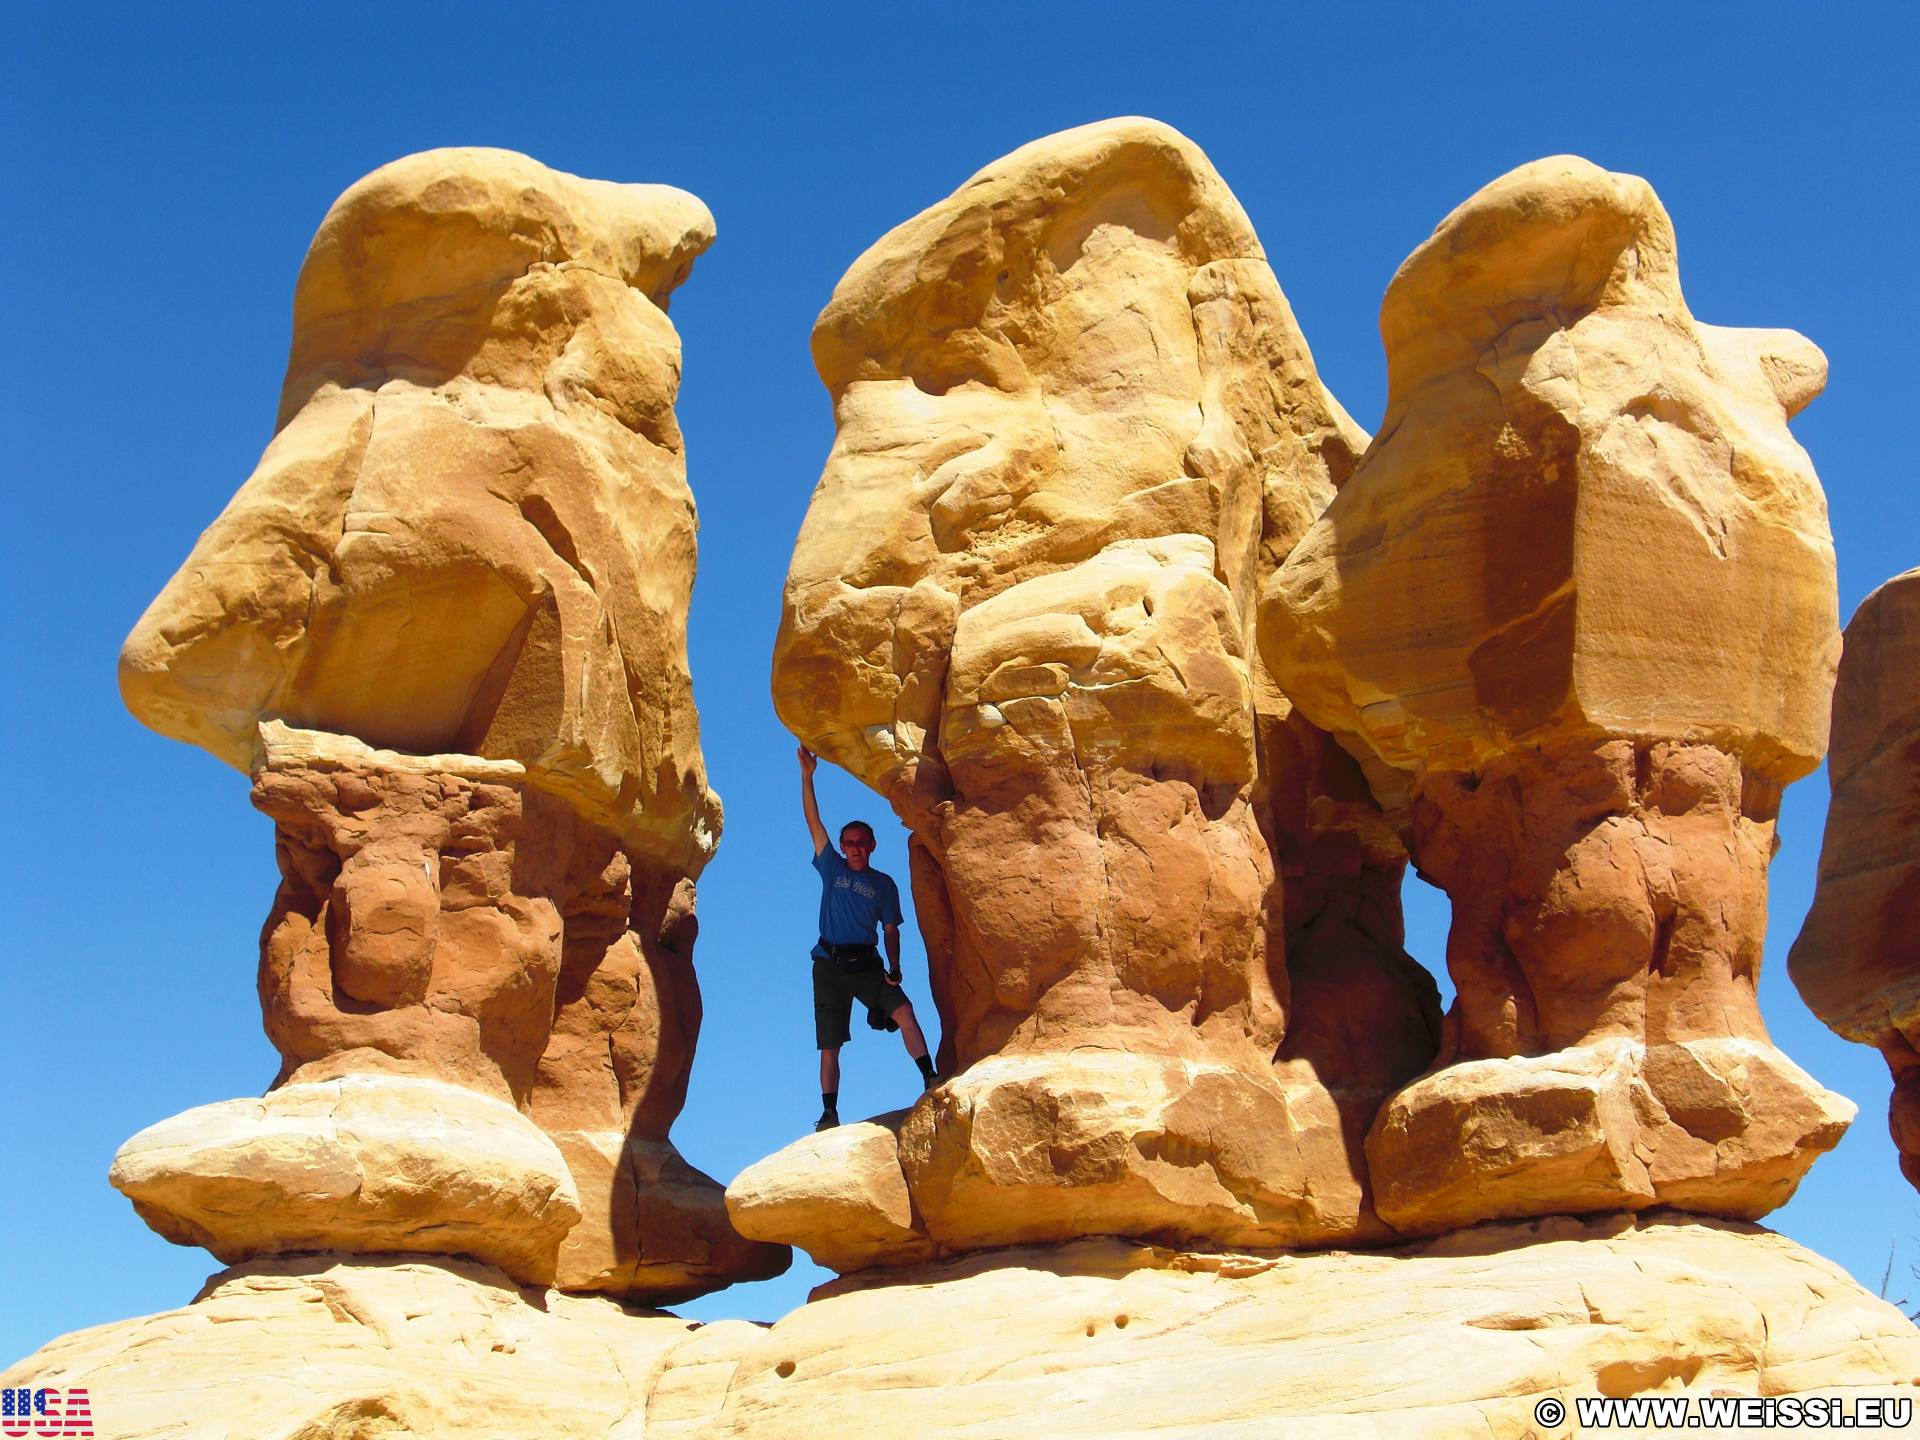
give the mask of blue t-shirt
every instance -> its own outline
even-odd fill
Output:
[[[899,926],[903,921],[897,888],[891,877],[877,870],[854,871],[831,844],[815,855],[813,863],[823,882],[819,921],[819,938],[838,945],[875,944],[877,924]]]

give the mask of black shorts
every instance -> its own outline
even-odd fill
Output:
[[[813,961],[814,1012],[817,1048],[822,1050],[837,1049],[851,1039],[849,1024],[852,1004],[857,1000],[870,1011],[889,1016],[908,1000],[903,990],[886,979],[884,968],[876,956],[871,965],[849,972],[832,958],[816,957]]]

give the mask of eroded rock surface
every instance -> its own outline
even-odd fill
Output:
[[[718,836],[719,804],[707,788],[685,658],[686,615],[695,561],[695,517],[674,409],[682,362],[665,302],[713,238],[713,221],[697,198],[670,187],[581,180],[504,150],[447,149],[406,157],[357,182],[329,210],[304,261],[295,293],[293,341],[276,433],[256,469],[130,634],[121,658],[121,692],[142,721],[251,772],[260,719],[353,736],[379,748],[516,760],[626,845],[696,869]]]
[[[473,1255],[528,1283],[551,1283],[561,1240],[580,1222],[582,1211],[572,1177],[556,1143],[510,1104],[456,1085],[408,1076],[352,1074],[336,1080],[288,1084],[257,1100],[232,1100],[195,1108],[157,1123],[128,1140],[116,1157],[109,1177],[154,1229],[176,1243],[200,1245],[228,1263],[291,1251],[420,1252]]]
[[[226,1439],[240,1435],[330,1440],[391,1435],[492,1437],[526,1435],[602,1440],[643,1408],[668,1354],[699,1333],[699,1327],[662,1313],[637,1313],[611,1300],[516,1285],[499,1271],[471,1262],[318,1255],[254,1262],[213,1276],[191,1306],[66,1335],[12,1368],[8,1384],[88,1388],[95,1431],[102,1436]]]
[[[1907,1179],[1920,1188],[1920,570],[1910,570],[1886,582],[1863,602],[1846,629],[1832,713],[1832,748],[1827,765],[1832,791],[1813,906],[1789,957],[1790,972],[1808,1004],[1836,1033],[1881,1050],[1896,1081],[1888,1119]]]
[[[914,1264],[935,1258],[938,1252],[916,1212],[901,1164],[898,1133],[906,1112],[897,1111],[806,1136],[743,1171],[726,1187],[728,1210],[743,1235],[804,1248],[817,1264],[844,1272],[872,1266]]]
[[[370,1178],[329,1232],[315,1203],[347,1137],[309,1146],[315,1181],[305,1199],[284,1155],[281,1200],[269,1204],[221,1144],[126,1154],[116,1173],[159,1229],[230,1255],[317,1248],[473,1253],[504,1263],[521,1279],[665,1300],[781,1269],[786,1255],[733,1232],[718,1184],[686,1164],[666,1137],[684,1097],[702,1010],[693,967],[695,880],[718,840],[720,804],[707,787],[686,661],[686,617],[695,561],[695,517],[674,410],[681,350],[664,305],[714,233],[704,206],[677,189],[579,180],[503,150],[442,150],[402,159],[357,183],[329,210],[301,270],[279,428],[258,467],[135,628],[121,656],[122,694],[140,719],[250,772],[255,805],[274,820],[282,881],[262,942],[259,993],[288,1090],[378,1075],[457,1085],[505,1106],[563,1157],[574,1221],[558,1238],[516,1201],[440,1225],[408,1185],[441,1164],[424,1104],[416,1155],[396,1114],[381,1145],[352,1154]],[[420,1090],[392,1083],[379,1090],[389,1110]]]
[[[1276,680],[1312,721],[1341,737],[1408,838],[1415,865],[1447,890],[1455,909],[1447,959],[1458,990],[1434,1070],[1392,1098],[1366,1146],[1380,1214],[1404,1232],[1437,1231],[1491,1217],[1665,1204],[1752,1218],[1784,1200],[1811,1159],[1836,1141],[1852,1111],[1770,1046],[1754,999],[1779,790],[1819,763],[1836,652],[1833,556],[1819,482],[1785,422],[1822,387],[1825,359],[1791,331],[1728,331],[1694,321],[1681,296],[1671,222],[1646,183],[1566,157],[1522,167],[1469,199],[1400,267],[1381,308],[1391,390],[1379,438],[1268,586],[1259,635]]]
[[[814,330],[814,358],[836,404],[837,435],[788,575],[772,685],[780,716],[804,741],[881,791],[912,831],[912,881],[945,1035],[941,1071],[961,1073],[904,1120],[901,1155],[913,1201],[933,1243],[950,1250],[1095,1232],[1282,1244],[1382,1232],[1351,1161],[1359,1140],[1328,1090],[1378,1081],[1273,1064],[1287,1032],[1286,918],[1266,833],[1285,813],[1271,773],[1288,709],[1261,671],[1252,634],[1259,583],[1348,472],[1366,439],[1326,390],[1244,213],[1197,147],[1156,122],[1123,119],[1067,132],[1017,150],[875,244],[844,277]],[[1397,967],[1397,901],[1385,957],[1351,946],[1395,999],[1376,1015],[1393,1084],[1423,1065],[1433,1041],[1416,982]],[[1298,765],[1287,794],[1305,808],[1314,777]]]
[[[98,1432],[124,1437],[363,1436],[398,1432],[481,1439],[516,1434],[775,1440],[904,1432],[937,1440],[997,1440],[1013,1434],[1098,1437],[1293,1435],[1474,1437],[1549,1433],[1533,1415],[1541,1399],[1589,1396],[1821,1396],[1912,1404],[1920,1375],[1920,1332],[1828,1262],[1764,1230],[1663,1214],[1491,1225],[1388,1253],[1179,1253],[1106,1240],[998,1253],[836,1284],[770,1327],[728,1321],[704,1327],[591,1299],[518,1288],[477,1266],[344,1263],[336,1256],[249,1265],[215,1277],[193,1306],[68,1335],[0,1375],[0,1385],[88,1386]]]

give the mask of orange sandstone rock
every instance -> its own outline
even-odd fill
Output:
[[[442,150],[405,158],[358,182],[328,212],[301,271],[280,428],[255,471],[132,632],[121,657],[122,694],[140,719],[252,773],[254,803],[274,820],[282,883],[263,939],[260,987],[268,1034],[284,1058],[260,1143],[279,1146],[275,1187],[248,1189],[233,1147],[257,1107],[195,1111],[203,1142],[166,1121],[163,1146],[135,1142],[114,1175],[156,1227],[230,1257],[312,1248],[481,1254],[526,1281],[668,1300],[785,1267],[785,1252],[745,1241],[727,1222],[720,1186],[685,1163],[666,1136],[683,1100],[701,1013],[692,960],[695,879],[717,843],[721,808],[706,784],[684,647],[696,524],[674,412],[681,351],[664,305],[713,235],[704,206],[680,190],[579,180],[503,150]],[[412,1155],[400,1113],[426,1093],[397,1077],[457,1086],[498,1104],[475,1135],[440,1146],[424,1113]],[[290,1110],[286,1094],[345,1080],[382,1115],[382,1142],[360,1147],[346,1127],[299,1147],[312,1104]],[[515,1175],[481,1187],[397,1183],[442,1170],[514,1131]],[[349,1152],[369,1181],[324,1215],[336,1188],[288,1170],[297,1151],[323,1171]],[[533,1203],[557,1167],[567,1205]]]
[[[1414,861],[1454,902],[1447,963],[1459,989],[1434,1069],[1387,1102],[1366,1145],[1379,1212],[1403,1232],[1438,1231],[1492,1217],[1665,1204],[1749,1219],[1784,1201],[1814,1155],[1835,1143],[1852,1112],[1770,1045],[1754,999],[1779,790],[1819,762],[1835,653],[1833,557],[1818,480],[1784,423],[1821,388],[1824,359],[1791,332],[1721,330],[1693,321],[1680,292],[1671,223],[1646,183],[1563,157],[1520,168],[1468,200],[1400,267],[1381,309],[1391,388],[1380,437],[1268,586],[1259,636],[1277,681],[1315,723],[1341,736],[1406,834]]]
[[[1790,972],[1810,1007],[1839,1035],[1881,1049],[1895,1080],[1889,1119],[1905,1177],[1920,1188],[1920,570],[1910,570],[1886,582],[1863,602],[1847,627],[1832,711],[1833,742],[1828,771],[1832,791],[1813,905],[1789,956]]]
[[[1117,120],[1055,135],[1015,151],[876,243],[842,279],[814,332],[814,358],[836,402],[837,438],[794,553],[773,669],[775,706],[796,735],[882,792],[912,830],[912,875],[952,1079],[904,1119],[900,1155],[917,1215],[934,1244],[950,1250],[1101,1232],[1236,1243],[1296,1243],[1380,1233],[1354,1161],[1369,1110],[1361,1096],[1343,1112],[1332,1091],[1396,1084],[1431,1055],[1431,1024],[1398,949],[1397,842],[1370,851],[1381,886],[1360,883],[1360,851],[1323,853],[1302,833],[1290,859],[1329,882],[1302,920],[1363,912],[1374,933],[1343,947],[1382,993],[1380,1051],[1350,1076],[1318,1074],[1307,1052],[1277,1064],[1288,1029],[1287,916],[1269,847],[1326,792],[1292,748],[1316,743],[1260,668],[1252,633],[1260,584],[1350,470],[1365,438],[1326,390],[1244,213],[1197,147],[1154,121]],[[793,1185],[813,1163],[795,1146]],[[761,1174],[755,1194],[791,1193]]]

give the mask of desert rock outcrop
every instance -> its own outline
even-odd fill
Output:
[[[136,714],[241,766],[275,831],[281,882],[262,940],[259,995],[282,1068],[267,1096],[191,1109],[127,1141],[110,1176],[158,1232],[230,1262],[186,1308],[64,1336],[0,1376],[7,1403],[85,1389],[102,1435],[799,1438],[807,1436],[1547,1435],[1588,1425],[1543,1402],[1840,1400],[1906,1426],[1920,1392],[1920,1330],[1825,1261],[1745,1221],[1782,1201],[1851,1113],[1770,1044],[1755,999],[1779,793],[1821,757],[1837,642],[1824,500],[1786,420],[1820,388],[1825,362],[1797,335],[1702,327],[1685,310],[1668,219],[1645,183],[1564,158],[1522,168],[1468,200],[1402,268],[1385,298],[1390,407],[1371,442],[1326,391],[1244,213],[1194,145],[1156,122],[1121,119],[1037,141],[881,239],[846,275],[813,335],[838,430],[790,569],[772,680],[781,719],[888,799],[903,821],[943,1038],[940,1084],[908,1109],[801,1138],[719,1189],[671,1144],[699,1031],[694,885],[719,833],[685,672],[694,518],[673,411],[680,352],[664,304],[712,229],[681,192],[578,181],[497,151],[434,151],[377,172],[334,207],[303,270],[281,428],[256,472],[127,642],[122,683]],[[1834,817],[1796,974],[1823,1017],[1888,1054],[1903,1152],[1920,1072],[1911,952],[1919,571],[1881,590],[1851,626],[1834,724]],[[695,1325],[642,1307],[780,1268],[792,1243],[844,1274],[776,1323]],[[1412,862],[1451,896],[1452,1012],[1403,948],[1397,886]]]
[[[1886,582],[1863,602],[1847,627],[1832,711],[1832,746],[1827,765],[1832,792],[1813,905],[1789,957],[1790,972],[1811,1009],[1838,1034],[1881,1050],[1895,1079],[1889,1121],[1904,1175],[1920,1188],[1920,570],[1910,570]]]
[[[682,1104],[701,1012],[693,968],[694,882],[719,835],[720,804],[707,788],[685,652],[696,522],[674,410],[681,348],[664,306],[714,232],[701,202],[673,188],[580,180],[503,150],[438,150],[395,162],[348,189],[323,220],[300,274],[279,428],[258,467],[132,632],[121,657],[122,694],[141,720],[251,773],[254,804],[274,820],[282,881],[262,943],[259,991],[285,1090],[179,1116],[134,1141],[114,1175],[158,1229],[229,1257],[316,1248],[474,1253],[529,1281],[664,1300],[781,1268],[783,1252],[744,1241],[727,1222],[719,1186],[684,1163],[666,1136]],[[520,1179],[433,1195],[422,1177],[452,1172],[423,1091],[402,1079],[473,1091],[467,1149],[510,1131]],[[343,1106],[305,1152],[317,1175],[303,1194],[291,1139],[343,1082],[378,1133],[359,1136]],[[374,1167],[329,1232],[317,1201],[342,1166]],[[251,1125],[278,1188],[253,1186],[232,1148]],[[557,1163],[561,1185],[544,1207],[529,1199]]]
[[[985,1440],[1026,1433],[1105,1439],[1273,1434],[1345,1439],[1394,1433],[1438,1437],[1571,1433],[1575,1397],[1872,1399],[1910,1422],[1920,1373],[1920,1336],[1899,1312],[1794,1243],[1754,1228],[1666,1215],[1490,1225],[1390,1253],[1192,1254],[1099,1240],[980,1256],[891,1274],[883,1285],[841,1280],[769,1328],[731,1320],[704,1327],[590,1298],[522,1290],[475,1265],[350,1265],[328,1256],[255,1263],[215,1277],[192,1306],[65,1336],[0,1377],[0,1385],[87,1386],[98,1432],[136,1440],[162,1436],[430,1434],[452,1440],[516,1434],[774,1440],[880,1433]],[[1541,1426],[1534,1407],[1550,1397],[1568,1406],[1568,1428]]]
[[[1259,635],[1277,682],[1308,716],[1352,749],[1409,841],[1414,864],[1448,891],[1455,911],[1446,959],[1459,991],[1434,1069],[1387,1103],[1366,1144],[1378,1212],[1403,1232],[1438,1231],[1493,1217],[1668,1205],[1750,1219],[1783,1202],[1814,1155],[1836,1142],[1852,1111],[1770,1045],[1754,999],[1779,790],[1819,763],[1837,646],[1833,559],[1821,489],[1785,422],[1822,388],[1824,357],[1792,332],[1724,330],[1695,322],[1683,302],[1669,217],[1645,182],[1566,157],[1523,166],[1466,201],[1398,271],[1381,307],[1390,395],[1378,439],[1268,586]]]
[[[846,274],[814,330],[814,359],[834,399],[838,434],[793,555],[772,678],[777,710],[796,735],[883,793],[912,831],[912,877],[952,1078],[902,1122],[900,1154],[916,1214],[945,1250],[1101,1233],[1255,1245],[1381,1234],[1351,1160],[1359,1138],[1328,1077],[1303,1058],[1274,1066],[1288,1028],[1283,906],[1264,827],[1321,792],[1285,704],[1261,670],[1252,633],[1259,585],[1351,468],[1366,439],[1326,390],[1246,216],[1199,149],[1164,125],[1122,119],[1055,135],[1012,153],[876,243]],[[1393,954],[1365,938],[1343,951],[1395,996],[1377,1018],[1391,1074],[1354,1077],[1376,1100],[1432,1054],[1430,1018],[1397,950],[1397,844],[1377,822],[1375,859],[1391,875],[1380,929]],[[1357,841],[1329,866],[1351,890],[1361,871]],[[1278,787],[1271,757],[1285,744],[1291,779]],[[1300,837],[1300,868],[1324,858]]]

